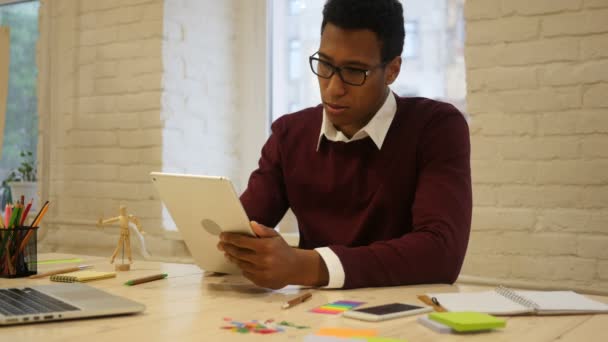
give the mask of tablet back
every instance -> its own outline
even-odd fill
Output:
[[[229,179],[222,177],[151,172],[152,181],[159,193],[162,201],[166,206],[189,250],[198,266],[207,271],[235,274],[239,274],[240,270],[233,264],[229,263],[217,248],[220,232],[237,232],[254,236],[255,234],[251,231],[249,220]]]

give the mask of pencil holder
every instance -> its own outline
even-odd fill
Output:
[[[0,229],[0,277],[7,278],[26,277],[37,273],[37,233],[38,227],[18,227],[7,229]]]

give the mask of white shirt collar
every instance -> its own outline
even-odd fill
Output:
[[[362,139],[369,136],[378,148],[380,150],[386,137],[389,128],[396,113],[397,107],[395,97],[393,93],[390,90],[389,93],[381,107],[367,124],[357,132],[350,139],[341,132],[337,130],[329,120],[324,108],[321,128],[316,149],[318,152],[323,135],[330,141],[341,141],[346,143]]]

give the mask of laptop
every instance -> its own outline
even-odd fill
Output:
[[[217,249],[220,232],[233,232],[256,236],[251,229],[248,217],[238,197],[230,180],[224,177],[151,172],[151,179],[183,239],[197,265],[205,271],[230,274],[241,274],[240,268],[226,260],[223,253]]]
[[[125,298],[113,295],[85,284],[77,283],[67,283],[65,284],[58,284],[8,288],[0,288],[0,325],[9,325],[27,323],[34,323],[81,318],[139,313],[146,309],[144,305]]]

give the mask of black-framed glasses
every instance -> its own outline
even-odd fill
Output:
[[[363,69],[351,67],[337,67],[326,61],[315,56],[319,53],[315,53],[309,57],[309,61],[312,72],[316,75],[322,78],[329,79],[336,73],[344,83],[355,86],[362,86],[373,69],[380,67],[384,67],[386,63],[382,63],[368,69]]]

